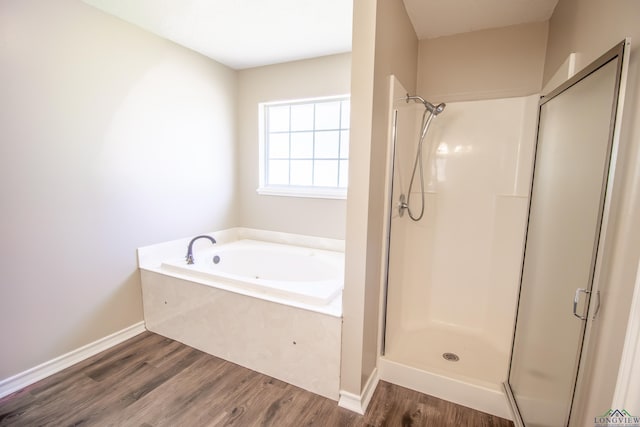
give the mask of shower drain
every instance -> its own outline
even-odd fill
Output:
[[[457,354],[453,353],[450,353],[446,352],[448,353],[443,353],[442,356],[445,360],[453,362],[455,362],[459,361],[459,357]]]

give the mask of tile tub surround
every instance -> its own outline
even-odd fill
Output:
[[[199,278],[190,278],[181,273],[163,270],[162,262],[186,251],[189,238],[138,249],[141,274],[144,314],[147,329],[240,365],[271,376],[334,400],[338,400],[341,330],[341,294],[326,306],[315,306],[297,302],[290,303],[278,295],[272,296],[250,290],[234,290],[232,284],[215,283]],[[327,250],[343,250],[343,242],[338,240],[310,238],[303,236],[239,228],[210,233],[221,244],[243,239],[261,240]],[[199,252],[195,246],[194,256]]]

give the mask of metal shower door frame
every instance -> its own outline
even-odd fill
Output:
[[[581,369],[589,355],[585,353],[585,343],[590,333],[591,325],[600,307],[600,278],[602,263],[610,212],[615,173],[615,168],[619,144],[620,120],[624,98],[624,84],[626,80],[626,70],[628,66],[630,39],[625,39],[612,48],[564,83],[540,99],[538,110],[538,119],[536,141],[536,147],[540,136],[540,119],[544,105],[612,61],[617,61],[614,94],[608,137],[608,151],[606,165],[607,169],[606,178],[602,185],[598,222],[597,235],[593,250],[590,281],[587,287],[581,289],[588,297],[585,304],[585,314],[581,316],[575,315],[583,320],[580,331],[580,344],[577,355],[576,368],[571,391],[571,401],[564,425],[570,426],[572,412],[575,406],[578,387],[583,373]],[[520,308],[520,301],[522,286],[522,279],[525,261],[526,241],[525,237],[516,312],[516,320],[514,325],[509,368],[507,379],[503,384],[516,427],[526,427],[522,418],[512,389],[509,383],[513,361],[513,357],[517,325],[517,314]],[[531,208],[531,195],[533,191],[533,178],[531,182],[527,222],[527,231],[529,227]],[[597,295],[597,306],[590,303],[593,295]],[[535,155],[533,173],[535,177]]]

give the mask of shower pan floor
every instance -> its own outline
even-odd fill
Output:
[[[385,357],[389,360],[432,373],[448,377],[494,389],[500,389],[502,382],[506,379],[508,367],[508,353],[499,349],[482,336],[453,328],[435,326],[417,330],[404,330],[394,333],[386,342]],[[457,362],[454,356],[458,357]]]

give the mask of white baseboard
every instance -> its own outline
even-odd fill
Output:
[[[346,391],[340,391],[340,396],[338,404],[339,406],[362,415],[364,415],[376,388],[380,378],[379,377],[377,368],[374,369],[363,389],[361,395],[357,395]]]
[[[424,371],[395,362],[381,356],[378,362],[381,371],[380,378],[385,381],[448,401],[477,410],[510,420],[512,416],[509,407],[507,398],[498,384],[494,388],[490,388],[465,382]]]
[[[37,366],[0,381],[0,398],[10,394],[51,375],[112,347],[145,331],[145,323],[142,321],[128,327],[56,358],[43,363]]]

